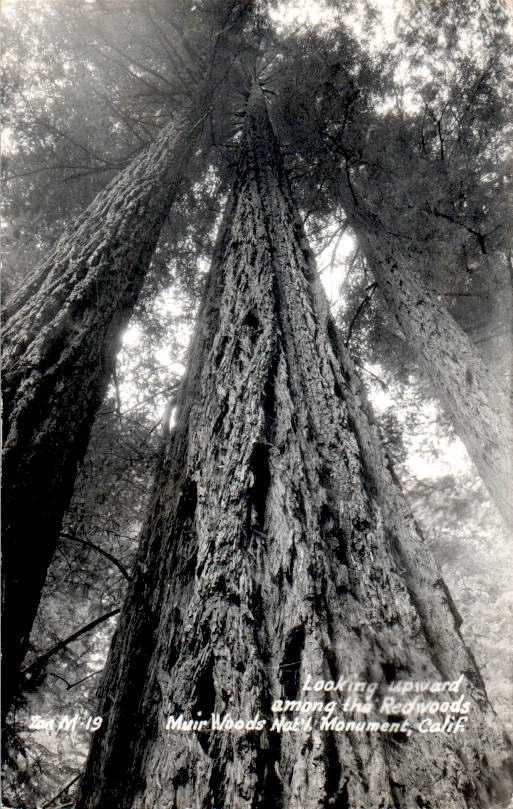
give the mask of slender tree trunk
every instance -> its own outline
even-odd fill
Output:
[[[251,4],[227,0],[214,8],[211,69],[190,108],[182,111],[147,150],[137,158],[99,195],[55,245],[49,256],[6,307],[3,376],[4,415],[3,506],[3,716],[9,708],[19,685],[19,670],[24,657],[48,567],[57,543],[59,530],[72,493],[77,467],[85,452],[95,414],[106,391],[122,331],[136,303],[163,224],[171,208],[187,164],[197,145],[202,123],[231,60],[227,37],[237,33],[243,10]]]
[[[507,790],[506,777],[500,775],[505,744],[476,667],[458,632],[458,617],[446,588],[415,527],[380,450],[353,369],[339,343],[290,194],[261,91],[252,88],[245,122],[238,173],[194,338],[175,431],[163,455],[138,560],[101,689],[102,727],[94,737],[77,807],[229,807],[233,809],[412,806],[480,809]],[[308,678],[362,680],[379,683],[380,693],[394,679],[455,680],[460,676],[471,708],[467,730],[459,735],[323,731],[317,713],[313,730],[281,733],[271,729],[273,699],[329,701],[338,695],[304,692]],[[268,721],[261,730],[211,731],[210,714]],[[190,732],[166,729],[167,716],[208,721]]]
[[[513,529],[513,400],[510,393],[504,390],[496,376],[487,368],[475,346],[436,296],[428,290],[395,239],[386,233],[376,217],[366,213],[350,202],[348,194],[348,212],[358,238],[369,260],[375,279],[401,330],[418,357],[420,366],[431,382],[434,393],[451,419],[455,429],[509,529]]]

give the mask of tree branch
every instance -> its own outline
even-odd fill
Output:
[[[347,338],[345,342],[346,347],[348,347],[351,339],[353,330],[357,320],[361,313],[370,301],[374,292],[377,287],[377,283],[375,281],[366,288],[366,295],[359,305],[357,309],[355,314],[352,319],[348,330],[348,334]]]
[[[350,175],[348,160],[346,156],[345,161],[345,172],[348,185],[353,200],[356,207],[359,207],[359,205],[354,189]]]
[[[105,557],[115,565],[126,579],[129,580],[130,576],[124,565],[117,559],[107,551],[90,541],[79,538],[71,534],[61,533],[60,537],[67,540],[76,542],[96,551]]]
[[[57,799],[62,795],[74,784],[78,781],[81,776],[80,772],[76,777],[71,780],[58,794],[51,798],[47,803],[43,804],[42,809],[47,809],[52,806]]]
[[[87,680],[101,673],[102,673],[103,669],[102,669],[95,671],[85,677],[82,678],[74,683],[70,684],[68,684],[67,690],[69,690],[73,688]]]
[[[486,254],[487,252],[485,244],[485,238],[491,233],[483,234],[478,231],[459,221],[455,218],[435,208],[434,209],[426,208],[427,212],[431,213],[437,217],[443,218],[466,230],[475,237],[479,245],[482,254]]]
[[[31,676],[39,671],[49,658],[68,645],[76,640],[82,635],[90,631],[102,623],[120,613],[120,609],[118,608],[97,618],[58,643],[46,652],[39,656],[37,659],[21,672],[25,676],[29,675]]]

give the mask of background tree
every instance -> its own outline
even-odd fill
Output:
[[[4,800],[15,807],[65,803],[65,797],[51,801],[68,783],[74,788],[85,757],[90,734],[79,727],[77,733],[59,732],[40,733],[30,729],[32,716],[73,716],[78,712],[83,720],[96,713],[95,694],[111,635],[131,569],[147,495],[176,384],[169,369],[168,351],[179,371],[182,358],[177,351],[190,296],[175,283],[176,297],[172,320],[166,325],[166,308],[153,301],[153,313],[138,311],[129,331],[136,343],[124,345],[117,363],[118,390],[112,385],[95,421],[87,453],[81,469],[43,592],[28,652],[23,665],[24,706],[12,712],[4,736]],[[159,329],[154,329],[157,311],[160,319]],[[179,303],[185,314],[179,316]]]
[[[403,19],[399,51],[379,63],[389,67],[384,80],[376,83],[375,72],[348,70],[332,31],[322,37],[321,47],[316,49],[318,69],[312,72],[307,50],[290,41],[297,70],[288,69],[280,97],[285,100],[289,134],[295,130],[301,135],[303,170],[321,169],[322,182],[313,189],[312,207],[329,206],[348,220],[368,261],[384,298],[432,385],[433,392],[446,409],[508,527],[512,525],[512,490],[513,436],[510,364],[502,367],[502,379],[490,372],[441,299],[461,275],[454,297],[481,297],[484,289],[465,281],[476,261],[488,272],[495,302],[499,288],[511,300],[508,235],[503,211],[509,207],[504,191],[509,84],[505,74],[508,45],[505,14],[501,4],[482,3],[474,23],[474,7],[433,4]],[[298,72],[305,80],[312,103],[307,106],[289,104]],[[511,358],[511,320],[506,303],[500,315],[505,356]],[[403,71],[412,66],[412,76],[400,86],[394,75],[398,62]],[[377,110],[373,93],[379,88],[383,107]],[[394,95],[399,100],[391,113],[388,108]],[[489,324],[498,313],[495,305],[489,313]],[[472,58],[468,54],[470,40],[475,48]]]

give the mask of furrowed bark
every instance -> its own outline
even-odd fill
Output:
[[[458,634],[459,619],[447,589],[414,524],[381,449],[355,372],[334,328],[291,195],[261,91],[254,87],[249,99],[237,175],[191,349],[188,372],[180,396],[177,425],[163,455],[137,563],[101,690],[102,727],[94,737],[77,804],[80,809],[225,806],[231,809],[306,809],[393,806],[444,809],[484,808],[508,790],[505,742],[472,657]],[[379,682],[380,690],[396,679],[455,680],[462,674],[472,713],[464,735],[313,731],[281,733],[270,730],[274,699],[313,699],[302,691],[308,677]],[[214,732],[206,728],[189,732],[166,730],[167,716],[209,720],[212,713],[269,720],[261,731]],[[336,696],[315,694],[321,702]]]
[[[119,335],[136,302],[163,223],[175,197],[184,168],[194,148],[193,121],[187,113],[176,118],[154,145],[116,178],[91,204],[74,225],[74,230],[63,235],[33,279],[9,303],[4,336],[4,361],[3,559],[4,599],[3,603],[4,711],[9,708],[17,688],[18,678],[48,568],[54,552],[65,509],[72,494],[77,467],[85,452],[94,416],[105,394],[118,346]]]
[[[119,337],[137,301],[162,226],[172,206],[186,166],[197,146],[202,122],[219,92],[218,86],[232,61],[228,38],[237,35],[247,4],[227,1],[218,5],[211,45],[211,70],[188,110],[184,108],[145,152],[136,158],[92,203],[57,243],[46,260],[7,305],[5,315],[3,381],[4,410],[3,511],[3,717],[9,708],[20,685],[19,672],[25,653],[47,571],[57,543],[62,520],[72,494],[76,470],[85,453],[94,417],[105,393],[119,345]]]
[[[384,232],[377,218],[359,211],[352,205],[348,195],[348,212],[358,238],[370,264],[372,272],[382,294],[403,334],[417,355],[421,368],[431,382],[435,395],[450,418],[455,430],[465,447],[492,499],[509,529],[513,531],[513,399],[510,392],[504,390],[497,378],[486,366],[475,346],[437,297],[428,290],[395,240]]]

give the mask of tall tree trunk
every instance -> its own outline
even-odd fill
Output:
[[[9,303],[10,316],[6,323],[4,342],[3,581],[4,710],[9,707],[17,685],[17,674],[27,649],[28,640],[48,568],[54,552],[63,516],[71,497],[77,466],[85,453],[93,420],[105,393],[118,347],[119,335],[136,302],[163,223],[172,205],[183,171],[196,142],[191,120],[187,113],[178,117],[149,149],[103,190],[75,223],[74,230],[63,235],[35,277]]]
[[[420,366],[432,384],[434,393],[451,419],[455,430],[462,441],[482,480],[509,529],[513,531],[513,400],[511,394],[503,389],[497,377],[487,368],[475,346],[436,296],[428,290],[395,238],[386,232],[377,217],[354,205],[348,193],[346,209],[382,294],[406,339],[417,355]]]
[[[379,447],[351,364],[339,343],[291,197],[261,91],[254,87],[249,98],[236,180],[194,338],[175,431],[163,455],[136,568],[101,689],[102,728],[95,734],[77,805],[82,809],[106,807],[225,807],[245,809],[383,806],[486,807],[491,797],[506,795],[507,777],[500,773],[505,751],[504,740],[476,667],[458,632],[458,617],[446,588],[414,525]],[[442,733],[400,732],[334,732],[320,729],[321,718],[315,714],[312,731],[280,732],[272,728],[274,699],[336,701],[337,694],[306,693],[308,678],[330,680],[340,677],[378,683],[381,693],[395,680],[454,680],[460,677],[471,708],[466,732],[455,735]],[[210,714],[268,721],[262,729],[222,731],[210,729]],[[208,720],[189,732],[166,728],[167,716]],[[379,695],[370,718],[393,721],[392,715],[377,714]]]
[[[9,708],[20,682],[19,671],[24,657],[48,567],[56,547],[60,526],[72,493],[77,467],[85,452],[95,414],[105,394],[122,331],[136,303],[163,224],[171,208],[187,164],[197,145],[202,123],[231,61],[228,38],[239,32],[244,9],[252,4],[227,0],[214,8],[213,21],[215,35],[210,38],[211,68],[203,87],[197,88],[194,102],[171,122],[154,143],[103,190],[53,248],[49,256],[7,306],[4,337],[3,584],[3,716]]]

